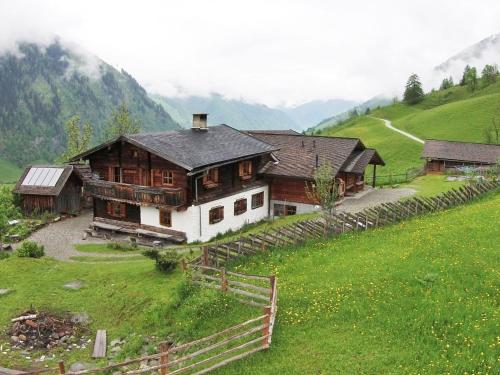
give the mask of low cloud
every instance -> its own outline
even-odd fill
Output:
[[[107,62],[130,73],[150,91],[168,95],[209,95],[215,91],[229,98],[239,98],[272,106],[293,104],[316,99],[342,98],[361,101],[381,93],[400,96],[407,78],[413,72],[420,74],[426,90],[436,87],[442,78],[433,71],[434,67],[468,46],[498,31],[498,15],[500,8],[498,1],[485,0],[480,7],[471,7],[468,1],[439,1],[423,0],[410,7],[407,3],[386,0],[374,2],[327,2],[318,0],[232,1],[228,0],[200,1],[151,1],[139,3],[135,1],[37,1],[4,2],[0,7],[0,51],[15,51],[15,41],[31,40],[45,45],[57,35],[81,47],[91,76],[99,62],[90,58],[95,55]],[[482,22],[469,22],[478,19]]]

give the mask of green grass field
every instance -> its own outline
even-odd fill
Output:
[[[498,231],[500,194],[488,199],[444,212],[414,219],[394,226],[363,233],[350,234],[334,240],[313,242],[303,247],[280,249],[251,259],[235,268],[241,271],[260,274],[273,273],[278,274],[279,304],[277,323],[270,351],[258,354],[223,369],[220,374],[464,374],[498,374],[499,337],[500,255],[498,251]]]
[[[447,181],[446,176],[440,175],[428,175],[424,176],[421,176],[410,182],[405,184],[401,184],[400,187],[416,189],[417,195],[421,196],[428,197],[434,196],[440,193],[448,191],[452,189],[458,189],[466,183],[463,181]]]
[[[491,125],[494,115],[500,122],[500,82],[471,93],[464,87],[457,86],[447,90],[437,91],[427,94],[422,102],[414,106],[409,106],[401,102],[374,110],[370,116],[391,120],[394,127],[398,128],[423,139],[439,139],[474,142],[485,142],[484,130]],[[408,168],[421,167],[423,163],[420,158],[422,146],[402,135],[385,128],[381,122],[367,116],[361,116],[350,120],[343,124],[323,129],[322,134],[336,136],[359,137],[367,146],[376,148],[386,162],[387,166],[378,169],[380,174],[384,175],[402,173]]]
[[[348,234],[336,239],[311,242],[302,247],[276,249],[231,266],[235,270],[258,274],[277,274],[280,303],[272,348],[221,370],[221,374],[388,373],[494,373],[498,351],[498,298],[500,290],[500,256],[497,252],[500,193],[477,202],[441,213],[421,217],[389,227],[361,233]],[[0,261],[0,288],[11,288],[13,292],[0,298],[0,331],[5,332],[10,318],[32,306],[44,310],[66,312],[86,312],[92,317],[90,337],[98,329],[107,329],[109,339],[124,337],[127,341],[118,359],[136,356],[147,346],[152,353],[158,341],[172,335],[182,341],[202,337],[255,315],[254,311],[217,292],[188,287],[179,269],[167,276],[156,271],[153,262],[147,259],[115,262],[65,263],[49,259],[27,259],[13,257]],[[69,363],[79,360],[90,361],[90,347],[84,350],[59,351],[55,361],[45,362],[52,366],[61,357]],[[19,353],[4,355],[0,352],[1,364],[13,367],[26,365],[29,361]],[[62,284],[74,280],[84,281],[84,287],[79,290],[66,290]],[[0,345],[7,349],[8,336],[0,336]],[[39,351],[31,357],[36,358],[43,353]]]
[[[18,180],[22,173],[22,169],[11,163],[5,160],[0,159],[0,184],[5,183],[10,183],[15,182]]]
[[[422,166],[423,162],[420,157],[423,148],[422,145],[393,131],[386,128],[382,121],[369,117],[363,116],[353,120],[341,127],[335,128],[325,129],[322,134],[325,135],[349,137],[359,137],[366,146],[377,149],[377,150],[386,163],[386,167],[377,167],[377,174],[383,175],[404,173],[407,169],[418,166]],[[371,175],[371,170],[366,172]]]
[[[500,110],[500,94],[493,94],[455,102],[423,111],[419,111],[397,119],[393,123],[394,126],[422,138],[433,139],[440,139],[475,142],[484,142],[484,129],[490,126],[495,112]]]

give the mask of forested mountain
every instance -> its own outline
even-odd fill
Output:
[[[299,129],[299,126],[288,116],[283,112],[277,109],[270,108],[261,104],[253,104],[238,100],[227,99],[215,93],[208,97],[195,96],[183,97],[168,97],[157,95],[150,96],[161,105],[178,123],[185,127],[190,127],[192,122],[192,113],[209,113],[208,120],[210,124],[219,124],[224,123],[241,130],[256,129]]]
[[[329,100],[315,100],[293,107],[283,107],[279,108],[297,123],[302,130],[314,126],[324,119],[334,116],[350,109],[357,105],[358,103],[353,101],[341,99],[333,99]]]
[[[143,130],[150,131],[173,129],[180,127],[162,107],[149,98],[146,92],[135,80],[132,76],[123,71],[119,72],[111,66],[96,58],[89,62],[87,57],[77,53],[56,41],[47,47],[26,43],[19,45],[19,53],[6,53],[0,56],[0,158],[22,165],[36,161],[51,161],[62,152],[65,142],[64,123],[72,116],[79,115],[84,122],[89,121],[94,127],[94,143],[101,140],[103,128],[114,109],[123,102],[127,104],[133,116],[139,119]]]

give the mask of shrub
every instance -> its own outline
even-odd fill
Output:
[[[116,242],[111,242],[106,245],[108,247],[107,248],[120,251],[131,251],[136,249],[137,248],[137,244],[133,245],[133,244],[122,243]]]
[[[10,257],[10,254],[9,253],[4,251],[0,251],[0,260],[6,259]]]
[[[143,252],[143,255],[152,259],[156,261],[156,268],[160,271],[164,273],[169,273],[173,271],[176,267],[180,258],[176,251],[172,250],[168,250],[160,252],[156,249],[148,249]]]
[[[24,257],[39,258],[43,256],[44,256],[44,246],[40,245],[34,241],[23,241],[21,245],[18,249],[16,254],[20,257]]]

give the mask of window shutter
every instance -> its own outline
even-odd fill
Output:
[[[126,217],[126,205],[123,203],[121,203],[120,206],[120,211],[121,217]]]
[[[203,184],[207,184],[208,179],[208,175],[204,175],[203,178]]]
[[[107,214],[112,216],[112,203],[108,201],[106,205],[106,208]]]
[[[217,167],[214,171],[214,182],[219,182],[219,170]]]
[[[252,168],[253,164],[252,161],[248,161],[248,171],[251,176],[252,173]]]
[[[244,162],[240,162],[239,165],[239,176],[243,176],[244,172]]]

